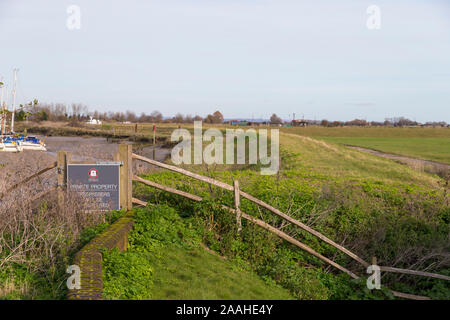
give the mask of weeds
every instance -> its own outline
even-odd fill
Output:
[[[8,298],[55,298],[63,296],[64,292],[65,268],[70,262],[71,257],[80,244],[80,236],[85,228],[97,225],[106,221],[105,213],[99,212],[86,212],[84,208],[87,200],[75,194],[69,194],[63,198],[63,204],[59,206],[57,192],[53,191],[39,199],[32,200],[37,190],[48,189],[52,181],[45,177],[33,181],[5,195],[0,201],[0,279],[4,278],[0,283],[1,296]]]

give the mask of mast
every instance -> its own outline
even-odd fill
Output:
[[[14,85],[12,95],[13,93],[12,109],[11,126],[11,134],[14,134],[14,124],[16,107],[15,105],[16,101],[16,97],[17,79],[17,73],[18,69],[15,69],[13,70],[14,74]]]
[[[0,136],[4,135],[3,134],[3,105],[4,105],[3,101],[4,91],[4,87],[3,82],[0,82],[1,93],[0,102]]]
[[[5,95],[6,97],[3,106],[2,111],[2,134],[5,135],[6,135],[7,117],[7,113],[8,95],[8,85],[5,85]]]
[[[0,135],[2,135],[2,136],[6,134],[6,106],[5,106],[8,99],[8,86],[6,85],[7,86],[2,86],[2,103],[0,109]],[[4,99],[3,101],[3,91],[5,87],[6,97],[5,101]]]

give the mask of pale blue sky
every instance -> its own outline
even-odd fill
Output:
[[[297,118],[340,120],[359,118],[383,121],[385,117],[404,116],[421,121],[443,120],[450,123],[450,1],[416,0],[377,1],[353,0],[288,1],[284,0],[163,0],[159,1],[65,0],[0,0],[0,75],[10,83],[13,67],[19,68],[19,102],[37,97],[41,102],[83,103],[93,109],[104,111],[132,110],[137,113],[159,110],[167,117],[176,113],[205,115],[219,108],[226,118],[241,117],[268,118],[273,111],[286,120],[295,112]],[[71,31],[66,27],[67,7],[76,3],[81,9],[81,29]],[[381,8],[381,30],[370,30],[366,27],[367,7],[373,3]]]

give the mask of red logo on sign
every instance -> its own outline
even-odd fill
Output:
[[[95,169],[90,169],[88,175],[89,173],[89,177],[94,179],[98,178],[98,171]]]

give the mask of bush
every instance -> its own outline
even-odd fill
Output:
[[[103,261],[104,299],[133,299],[138,300],[151,298],[151,289],[152,283],[151,279],[152,273],[152,268],[146,255],[151,253],[146,253],[130,251],[120,252],[116,249],[109,251],[103,251]]]

